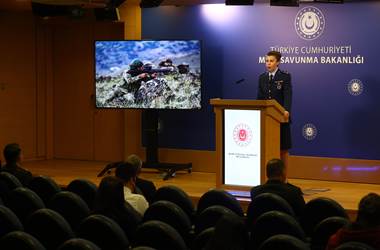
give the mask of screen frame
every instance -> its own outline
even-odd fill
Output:
[[[175,111],[199,111],[204,109],[203,100],[204,85],[203,80],[203,41],[200,39],[128,39],[124,40],[120,39],[95,39],[93,42],[93,75],[94,93],[92,94],[95,107],[95,109],[104,110],[110,109],[111,110],[153,110],[162,111],[166,110]],[[200,107],[194,108],[155,108],[133,107],[98,107],[96,103],[97,98],[96,91],[96,43],[99,42],[154,42],[157,41],[157,42],[164,41],[199,41],[200,61],[200,70],[201,68],[200,77],[201,84],[200,87]]]

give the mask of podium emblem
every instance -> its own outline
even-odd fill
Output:
[[[317,8],[312,6],[308,6],[303,8],[297,13],[295,20],[295,28],[297,33],[302,39],[307,40],[313,40],[317,38],[323,33],[325,26],[325,20],[324,16],[321,11]]]
[[[239,146],[243,147],[247,146],[251,143],[252,139],[252,131],[250,127],[246,124],[241,123],[241,124],[236,125],[233,131],[233,138],[236,144]]]
[[[302,129],[303,136],[306,140],[310,140],[308,141],[314,140],[317,135],[317,130],[316,126],[310,123],[303,125],[303,131]]]
[[[351,95],[356,96],[360,95],[363,91],[363,84],[361,80],[357,79],[353,79],[348,83],[347,88],[348,90]]]

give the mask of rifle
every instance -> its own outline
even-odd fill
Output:
[[[154,68],[149,64],[150,65],[145,64],[143,67],[143,73],[153,74],[156,73],[162,73],[164,74],[169,73],[174,71],[174,67],[166,67]]]

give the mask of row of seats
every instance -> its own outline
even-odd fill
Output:
[[[69,245],[73,242],[81,242],[85,245],[85,239],[105,250],[128,249],[129,245],[138,246],[149,246],[159,249],[203,249],[211,244],[211,239],[217,238],[221,230],[229,227],[224,225],[217,227],[224,217],[228,225],[241,219],[243,223],[235,225],[236,229],[231,234],[240,230],[237,241],[243,241],[242,249],[277,249],[276,244],[284,249],[324,249],[330,236],[343,226],[348,224],[348,217],[343,208],[333,200],[325,198],[314,199],[306,204],[305,212],[301,218],[295,218],[293,211],[284,199],[273,194],[263,194],[256,197],[249,206],[246,215],[237,200],[230,194],[222,190],[210,190],[200,198],[196,211],[187,193],[175,186],[166,186],[158,189],[153,202],[145,213],[142,222],[137,229],[134,235],[126,235],[117,223],[104,215],[92,214],[92,210],[96,193],[96,186],[91,182],[84,180],[73,180],[63,192],[51,178],[40,176],[33,179],[28,188],[22,186],[15,177],[7,173],[0,172],[0,181],[1,197],[7,207],[0,205],[0,228],[0,249],[23,249],[21,248],[5,248],[16,237],[34,236],[47,249],[61,249],[65,244]],[[62,248],[66,249],[98,249],[96,248]]]

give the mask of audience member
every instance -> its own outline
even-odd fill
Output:
[[[13,175],[18,178],[21,183],[25,186],[30,182],[33,177],[31,173],[25,169],[21,167],[21,163],[23,158],[22,151],[19,145],[15,143],[13,143],[5,146],[3,153],[6,163],[1,169],[1,171],[4,171],[9,173]]]
[[[129,239],[133,238],[135,232],[137,227],[142,220],[142,216],[130,205],[125,201],[124,196],[124,185],[122,180],[116,177],[108,176],[103,178],[98,188],[95,200],[94,212],[100,214],[104,215],[116,221],[125,232]]]
[[[142,215],[144,214],[149,205],[147,201],[143,195],[135,193],[136,189],[136,180],[139,169],[138,167],[127,162],[125,162],[118,165],[115,172],[116,177],[120,178],[124,183],[124,193],[125,201],[129,203],[134,209]]]
[[[346,228],[343,228],[337,231],[330,239],[328,243],[327,250],[333,250],[341,244],[351,241],[361,242],[373,247],[375,249],[380,249],[380,196],[374,193],[370,193],[362,198],[359,204],[358,213],[356,221]]]
[[[144,196],[149,203],[153,202],[153,198],[156,192],[156,188],[153,182],[145,179],[139,178],[139,176],[141,172],[142,164],[142,160],[136,155],[132,154],[127,158],[127,162],[133,165],[138,169],[136,181],[136,185],[141,191]]]
[[[300,217],[303,211],[305,206],[305,202],[303,198],[301,189],[298,187],[288,183],[287,182],[286,170],[283,162],[279,159],[272,159],[267,163],[266,170],[266,174],[268,179],[266,183],[252,188],[251,191],[251,198],[253,199],[258,195],[264,193],[273,193],[278,195],[285,199],[293,209],[297,217]]]

